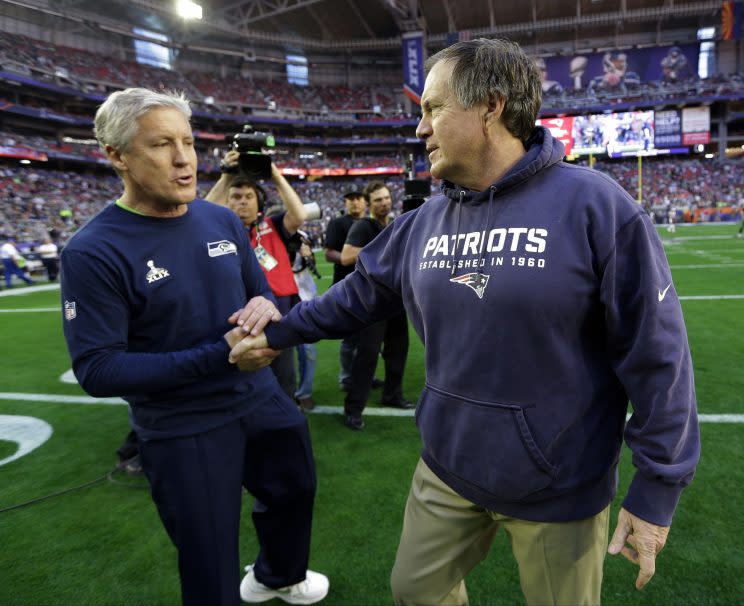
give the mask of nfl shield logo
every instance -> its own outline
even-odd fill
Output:
[[[65,300],[64,305],[64,313],[66,321],[70,321],[76,318],[76,304],[74,301],[70,302]]]

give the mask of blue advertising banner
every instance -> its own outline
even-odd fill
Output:
[[[543,94],[560,94],[565,89],[584,89],[596,92],[616,92],[620,93],[646,82],[659,82],[674,83],[687,80],[697,75],[699,48],[695,43],[686,45],[668,46],[639,49],[611,50],[603,53],[585,54],[559,57],[537,58],[536,63],[541,71]]]
[[[424,83],[424,73],[423,64],[424,60],[423,51],[423,32],[407,32],[402,35],[403,51],[404,84],[403,89],[405,95],[420,106]]]

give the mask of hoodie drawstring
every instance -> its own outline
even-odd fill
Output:
[[[450,277],[453,277],[455,274],[457,264],[458,256],[459,232],[462,204],[463,204],[464,190],[460,190],[459,197],[457,216],[456,221],[456,232],[454,244],[454,257],[453,259]]]
[[[458,253],[459,241],[459,232],[462,206],[463,202],[464,192],[462,189],[459,194],[458,209],[456,223],[456,231],[454,247],[454,254],[452,262],[452,267],[450,277],[454,277],[456,270],[459,257]],[[491,216],[494,196],[496,191],[496,187],[491,185],[490,190],[487,212],[486,229],[483,233],[488,233],[491,226]],[[485,237],[481,243],[479,252],[480,254],[478,266],[478,274],[483,276],[482,268],[485,264]]]
[[[486,230],[484,230],[484,237],[481,243],[480,250],[480,254],[478,268],[478,275],[484,275],[481,268],[485,266],[485,236],[489,231],[491,227],[491,216],[493,200],[496,190],[496,186],[492,186],[491,185],[487,211]]]

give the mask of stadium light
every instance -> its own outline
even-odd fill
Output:
[[[176,7],[179,16],[185,19],[202,19],[202,7],[198,4],[190,0],[177,0]]]

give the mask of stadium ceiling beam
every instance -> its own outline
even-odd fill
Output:
[[[383,0],[383,4],[394,19],[398,28],[402,32],[422,30],[426,32],[426,23],[419,10],[418,0]]]
[[[308,7],[321,1],[321,0],[245,0],[235,3],[224,8],[219,12],[226,21],[234,23],[237,27],[242,28],[252,23],[272,17],[276,17],[304,7]]]
[[[448,32],[456,32],[457,28],[456,23],[454,18],[453,7],[450,0],[441,0],[447,17],[448,28]]]
[[[326,41],[312,38],[236,28],[234,24],[213,14],[206,14],[198,26],[223,34],[228,34],[243,42],[249,35],[251,44],[293,45],[322,52],[337,50],[385,50],[400,49],[400,36],[372,39],[342,39]],[[500,35],[505,36],[533,31],[569,31],[579,26],[588,26],[612,24],[623,17],[618,10],[604,13],[542,20],[508,24],[472,29],[472,37]],[[675,3],[664,6],[628,10],[624,18],[627,22],[655,23],[661,19],[709,16],[721,10],[720,0],[700,0],[696,2]],[[82,8],[71,8],[63,13],[50,7],[48,0],[1,0],[8,3],[62,18],[88,23],[119,34],[131,36],[131,32],[124,31],[122,24],[97,12],[87,11]],[[172,6],[159,0],[110,0],[124,5],[137,7],[175,17]],[[436,46],[445,44],[446,34],[427,35],[427,43]],[[402,0],[381,0],[387,8],[389,2],[398,2]]]
[[[86,1],[87,0],[57,0],[53,3],[61,8],[66,9],[73,8],[77,6]]]
[[[376,38],[376,33],[373,31],[368,22],[363,16],[359,10],[356,4],[355,0],[348,0],[348,5],[354,13],[365,30],[371,38]]]
[[[332,38],[332,35],[327,27],[323,21],[317,14],[315,10],[310,5],[306,8],[314,20],[315,20],[322,32],[323,39],[328,40]]]

